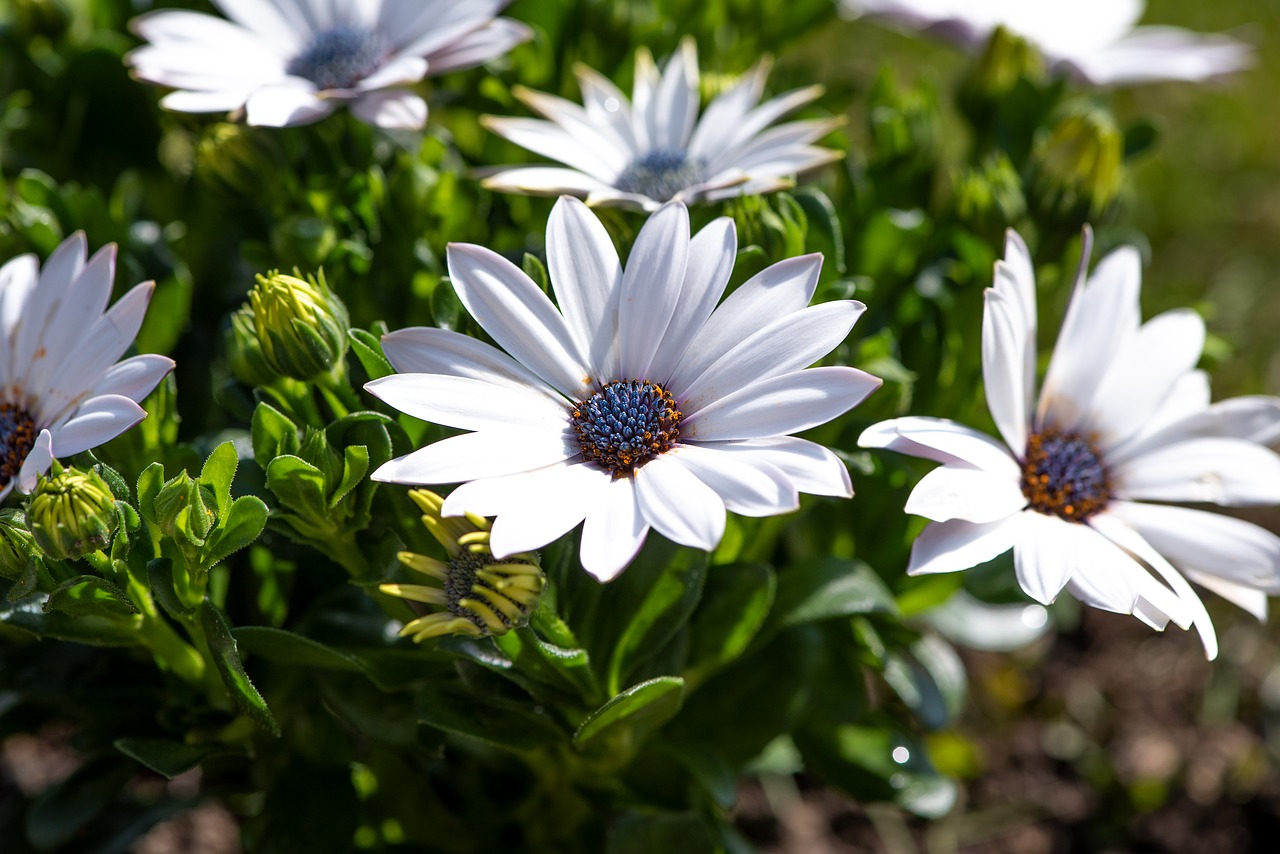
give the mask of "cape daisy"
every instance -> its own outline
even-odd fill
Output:
[[[518,88],[513,93],[547,120],[484,116],[487,128],[530,151],[564,163],[565,167],[534,166],[502,167],[483,182],[486,187],[500,191],[547,195],[571,194],[585,198],[588,204],[636,207],[650,212],[671,199],[689,203],[770,192],[793,186],[793,176],[840,158],[841,153],[811,145],[840,124],[839,118],[796,121],[769,128],[776,119],[818,98],[824,90],[819,85],[796,90],[759,104],[770,65],[762,60],[734,86],[714,99],[699,119],[700,90],[696,47],[687,38],[660,74],[648,50],[636,52],[635,79],[631,101],[606,77],[582,65],[575,68],[584,100],[583,106],[555,96]]]
[[[106,246],[86,261],[86,236],[78,232],[58,246],[41,270],[34,255],[22,255],[0,267],[0,499],[15,487],[29,493],[55,457],[66,457],[94,447],[120,435],[147,416],[139,403],[175,365],[168,357],[142,354],[116,362],[131,344],[141,324],[155,284],[138,284],[107,310],[115,272],[116,246]]]
[[[139,79],[177,89],[160,102],[170,110],[195,113],[245,110],[249,125],[288,126],[316,122],[346,103],[363,122],[386,128],[421,128],[428,111],[424,99],[406,88],[429,76],[474,66],[502,54],[530,36],[528,28],[512,20],[494,17],[510,0],[212,0],[231,21],[191,11],[165,10],[142,15],[131,24],[136,33],[149,43],[125,57]]]
[[[387,463],[373,474],[376,480],[413,484],[462,483],[444,501],[443,516],[496,515],[488,543],[496,559],[544,546],[583,522],[580,556],[583,567],[602,581],[616,576],[636,554],[651,527],[680,544],[711,550],[723,535],[726,509],[752,517],[783,513],[798,507],[798,492],[846,497],[852,494],[848,473],[838,458],[823,446],[789,435],[828,421],[855,406],[881,381],[849,366],[807,368],[843,341],[865,307],[851,300],[808,306],[819,276],[820,254],[780,261],[744,283],[720,304],[737,251],[732,220],[718,218],[690,239],[687,209],[677,201],[663,206],[641,227],[625,271],[603,226],[584,204],[566,196],[554,206],[547,228],[547,265],[559,308],[520,269],[488,249],[463,243],[448,246],[448,265],[453,286],[473,318],[506,352],[452,331],[412,327],[383,337],[384,353],[400,373],[371,382],[365,388],[389,404],[415,417],[467,431]]]
[[[993,287],[986,292],[982,337],[984,382],[989,407],[1004,444],[961,424],[937,418],[906,417],[875,424],[860,437],[862,446],[884,448],[944,463],[919,481],[905,510],[932,520],[913,544],[908,573],[954,572],[987,561],[1012,548],[1018,581],[1028,595],[1047,605],[1064,589],[1087,605],[1136,616],[1158,630],[1168,623],[1198,627],[1208,658],[1216,657],[1217,640],[1210,618],[1189,579],[1265,619],[1268,594],[1280,593],[1280,537],[1244,520],[1169,503],[1188,502],[1235,506],[1280,503],[1280,456],[1265,446],[1280,437],[1280,398],[1242,397],[1210,404],[1207,377],[1196,369],[1205,338],[1204,322],[1191,310],[1173,310],[1140,324],[1140,257],[1128,246],[1105,257],[1086,281],[1084,260],[1037,403],[1035,396],[1036,301],[1032,260],[1022,239],[1010,231],[1003,261],[997,262]]]
[[[868,15],[910,29],[932,33],[971,49],[979,47],[999,26],[1035,45],[1052,67],[1101,85],[1167,80],[1196,81],[1242,69],[1249,64],[1249,47],[1225,36],[1205,35],[1167,26],[1136,26],[1144,11],[1145,0],[1036,0],[841,0],[842,11],[851,16]]]

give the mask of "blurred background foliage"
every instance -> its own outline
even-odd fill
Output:
[[[900,571],[918,522],[900,511],[924,465],[857,452],[854,440],[867,423],[910,411],[991,426],[978,388],[980,296],[1009,225],[1029,236],[1039,262],[1043,344],[1061,315],[1084,221],[1094,223],[1102,250],[1130,241],[1145,254],[1144,314],[1190,303],[1209,319],[1215,396],[1280,391],[1274,271],[1280,268],[1280,114],[1270,90],[1280,71],[1280,12],[1267,3],[1154,0],[1145,22],[1233,32],[1258,46],[1255,69],[1210,85],[1164,84],[1101,93],[1028,78],[994,99],[972,84],[972,61],[946,46],[835,17],[830,0],[516,0],[505,12],[535,27],[535,40],[486,67],[429,81],[426,135],[375,132],[343,115],[311,127],[276,130],[159,111],[154,89],[131,81],[120,57],[135,45],[126,22],[146,7],[212,8],[207,1],[4,0],[0,13],[0,257],[49,252],[74,229],[121,247],[116,293],[147,277],[159,285],[137,349],[175,356],[177,377],[149,402],[154,421],[102,451],[131,485],[162,452],[163,478],[190,473],[227,438],[240,442],[235,491],[269,497],[275,516],[262,540],[206,573],[210,599],[231,616],[263,707],[238,715],[121,651],[7,639],[0,655],[1,840],[29,850],[159,850],[156,833],[202,832],[254,851],[400,850],[744,850],[1241,851],[1280,832],[1280,685],[1275,636],[1217,600],[1209,603],[1223,638],[1223,659],[1208,666],[1193,635],[1155,636],[1126,618],[1026,606],[1005,560],[960,576],[906,580]],[[822,81],[828,93],[805,113],[849,118],[826,143],[849,154],[792,193],[694,211],[694,223],[732,214],[743,246],[734,282],[776,259],[813,250],[827,254],[818,300],[859,297],[870,311],[835,357],[885,377],[886,387],[849,417],[812,434],[843,453],[859,492],[855,502],[807,501],[800,520],[734,520],[710,567],[654,543],[622,580],[603,590],[580,577],[571,540],[544,556],[558,608],[610,683],[510,684],[488,646],[453,641],[422,650],[386,642],[386,615],[347,579],[377,580],[397,547],[429,548],[402,489],[332,491],[353,446],[381,459],[443,434],[391,413],[343,420],[345,384],[316,406],[286,378],[251,389],[228,347],[255,273],[322,269],[366,342],[348,361],[352,386],[376,372],[378,325],[432,324],[479,334],[443,277],[447,241],[480,242],[516,260],[539,256],[550,200],[494,196],[477,188],[471,168],[530,159],[474,121],[482,113],[522,115],[512,84],[578,97],[569,68],[582,61],[629,87],[637,46],[665,58],[686,33],[697,36],[705,99],[768,52],[776,57],[771,93]],[[541,701],[576,692],[579,715],[598,704],[601,689],[655,716],[562,743],[549,736]],[[312,472],[352,527],[333,540],[284,495],[285,475]],[[954,651],[966,618],[1030,640],[1048,618],[1056,629],[1017,654]],[[557,756],[568,780],[541,778],[500,751],[512,745]],[[678,612],[623,644],[606,616]],[[624,250],[642,220],[611,211],[605,221]],[[731,645],[715,633],[731,617],[747,629]],[[950,628],[933,608],[949,599],[979,610],[950,610]],[[282,741],[263,736],[277,718],[287,722]],[[282,453],[292,468],[273,477],[271,459]],[[689,596],[657,582],[687,579]],[[177,772],[201,764],[199,786]],[[1081,149],[1101,166],[1077,169]],[[579,849],[555,834],[581,831]]]

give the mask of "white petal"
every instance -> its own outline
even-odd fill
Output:
[[[21,321],[16,328],[17,336],[12,349],[15,361],[26,366],[23,374],[38,387],[45,384],[38,379],[57,367],[50,367],[49,353],[44,341],[44,335],[66,292],[84,268],[87,250],[87,242],[83,232],[78,231],[60,243],[44,264],[37,282],[28,295],[23,308]]]
[[[495,428],[449,437],[386,463],[373,474],[375,480],[413,484],[441,484],[498,477],[530,471],[562,461],[578,454],[579,448],[572,434],[565,432]]]
[[[652,115],[652,135],[650,143],[653,148],[684,150],[691,134],[697,117],[700,98],[697,56],[693,40],[687,37],[670,59],[655,94]]]
[[[738,455],[703,446],[684,444],[673,449],[664,456],[678,461],[720,496],[727,510],[746,516],[758,517],[790,512],[799,507],[799,497],[796,489],[783,473],[762,460],[757,460],[755,465],[750,465]]]
[[[820,360],[843,341],[866,308],[862,303],[855,301],[834,301],[810,307],[766,325],[731,349],[686,386],[674,386],[669,389],[680,401],[686,416],[690,416],[718,399],[771,377],[805,368]]]
[[[1194,392],[1198,397],[1186,405],[1186,413],[1183,417],[1163,424],[1162,428],[1141,436],[1109,452],[1107,457],[1116,463],[1122,462],[1165,445],[1191,438],[1233,438],[1261,445],[1272,445],[1280,438],[1280,398],[1259,395],[1231,398],[1207,406],[1207,390]],[[1206,404],[1194,410],[1194,404],[1201,401]]]
[[[648,524],[676,543],[709,551],[714,549],[723,535],[725,524],[725,507],[721,497],[677,461],[659,455],[637,469],[634,476],[639,507]]]
[[[1029,404],[1025,354],[1027,347],[1027,333],[1020,307],[990,288],[985,294],[982,333],[982,361],[984,389],[989,409],[1000,433],[1010,448],[1026,448]]]
[[[716,400],[684,420],[681,430],[692,439],[702,441],[757,438],[795,433],[825,423],[851,409],[882,384],[882,380],[857,369],[841,366],[806,369],[770,378]]]
[[[280,46],[282,52],[295,52],[303,47],[301,36],[310,35],[305,31],[299,31],[298,27],[284,16],[275,4],[261,0],[213,0],[214,4],[229,18]],[[135,22],[135,26],[140,34],[149,39],[154,37]],[[154,13],[151,17],[160,17],[169,13]]]
[[[616,372],[616,347],[619,334],[618,308],[623,279],[622,266],[610,236],[598,218],[580,200],[563,197],[553,207],[546,229],[546,253],[551,283],[564,320],[579,348],[600,378],[612,378]]]
[[[146,354],[129,358],[112,366],[92,388],[89,393],[94,396],[111,394],[124,396],[139,402],[149,394],[166,375],[173,370],[175,364],[173,360],[167,357],[153,354]]]
[[[1225,37],[1192,33],[1173,27],[1139,27],[1119,41],[1093,53],[1072,58],[1072,63],[1086,79],[1099,84],[1118,84],[1170,80],[1198,81],[1244,69],[1253,64],[1252,47]]]
[[[196,113],[219,112],[227,112],[239,109],[244,106],[252,90],[233,89],[206,92],[176,91],[168,94],[161,99],[160,104],[163,108],[177,112]]]
[[[17,489],[24,494],[29,494],[35,490],[39,477],[50,469],[54,457],[52,449],[52,437],[50,431],[43,428],[38,435],[31,450],[26,456],[15,480]],[[11,486],[15,483],[6,484],[6,493]]]
[[[1280,456],[1268,449],[1237,439],[1196,438],[1161,446],[1133,458],[1114,468],[1117,497],[1178,502],[1206,502],[1232,506],[1280,503]]]
[[[497,18],[485,26],[455,40],[449,44],[429,54],[430,74],[436,75],[455,70],[474,67],[506,53],[517,45],[532,38],[534,32],[522,23],[506,18]]]
[[[1088,422],[1097,431],[1099,444],[1104,450],[1121,442],[1138,432],[1159,409],[1163,401],[1176,387],[1178,380],[1192,371],[1200,357],[1205,338],[1204,321],[1194,312],[1184,309],[1164,313],[1144,324],[1117,355],[1115,363],[1104,375],[1095,393]]]
[[[939,522],[957,519],[977,523],[984,523],[998,521],[1022,510],[1028,504],[1017,481],[1004,476],[973,468],[954,466],[944,466],[927,473],[914,488],[904,508],[905,512]]]
[[[1252,587],[1236,583],[1220,577],[1206,573],[1202,573],[1188,567],[1178,567],[1190,581],[1207,589],[1243,609],[1264,623],[1267,619],[1269,607],[1268,593]]]
[[[967,569],[990,560],[1007,551],[1018,541],[1026,513],[1021,513],[995,522],[976,524],[957,519],[944,522],[930,522],[913,543],[907,574],[914,575],[952,572]]]
[[[517,390],[540,392],[559,406],[567,403],[530,371],[506,354],[486,343],[454,331],[428,327],[409,327],[384,335],[381,342],[385,356],[399,373],[430,373],[464,377],[512,387]]]
[[[432,374],[395,374],[367,383],[365,389],[390,405],[416,418],[464,430],[504,429],[519,426],[556,433],[568,426],[568,410],[557,405],[548,394],[511,385],[464,377]]]
[[[494,520],[490,542],[493,554],[499,558],[541,547],[565,534],[585,518],[600,502],[609,483],[608,474],[585,465],[570,465],[546,470],[525,478],[525,500],[509,507]]]
[[[819,253],[785,260],[772,265],[739,286],[711,315],[695,336],[670,377],[670,383],[675,387],[684,387],[733,347],[768,323],[805,308],[814,295],[823,259]]]
[[[1074,430],[1088,412],[1095,392],[1102,378],[1130,338],[1138,331],[1140,320],[1139,294],[1141,278],[1141,260],[1135,248],[1122,247],[1101,260],[1086,284],[1078,282],[1059,335],[1041,393],[1038,415],[1041,424],[1055,426],[1066,431]]]
[[[711,222],[696,234],[690,242],[686,271],[677,306],[651,365],[651,376],[666,386],[673,371],[712,313],[730,278],[737,251],[736,232],[732,218],[722,217]]]
[[[713,449],[723,454],[734,454],[749,464],[763,463],[782,472],[799,492],[846,498],[852,497],[853,491],[848,469],[834,453],[819,444],[793,436],[783,436],[746,440],[698,443],[698,446]]]
[[[621,173],[627,162],[627,153],[609,146],[606,140],[598,136],[584,140],[553,122],[537,119],[484,116],[480,121],[486,128],[521,147],[569,166],[603,182],[609,183]]]
[[[334,100],[321,100],[311,89],[297,85],[282,85],[258,89],[250,95],[246,103],[246,120],[249,125],[276,127],[299,126],[317,121],[331,114],[337,108]]]
[[[400,56],[389,61],[360,81],[354,88],[360,92],[369,93],[375,90],[396,86],[411,85],[421,81],[427,70],[427,61],[421,57],[411,56]],[[422,114],[425,119],[426,107],[423,103]]]
[[[568,194],[584,197],[594,192],[609,191],[609,185],[597,179],[576,170],[560,167],[531,166],[502,169],[487,176],[481,183],[487,189],[496,191],[545,195],[557,195]]]
[[[351,104],[351,112],[358,118],[368,124],[385,129],[404,129],[417,130],[425,126],[428,111],[426,103],[419,95],[404,90],[391,89],[372,92],[362,95]]]
[[[562,393],[574,400],[581,400],[588,396],[592,381],[600,378],[591,376],[590,366],[585,363],[563,318],[545,294],[515,265],[488,249],[468,244],[450,244],[448,248],[448,268],[457,294],[474,319],[508,353]]]
[[[642,227],[633,246],[623,277],[619,309],[620,314],[619,345],[620,373],[627,378],[647,379],[655,356],[679,301],[685,276],[690,240],[688,212],[683,203],[673,202],[665,205],[650,217]]]
[[[691,138],[688,149],[690,156],[710,160],[729,147],[742,120],[761,97],[769,70],[770,61],[761,60],[740,79],[733,87],[719,95],[709,104]]]
[[[1131,526],[1153,547],[1166,556],[1181,570],[1190,570],[1219,577],[1273,594],[1280,594],[1280,537],[1258,525],[1222,514],[1175,506],[1113,501],[1107,511]]]
[[[598,506],[587,515],[583,528],[580,550],[580,558],[583,568],[601,582],[608,582],[620,574],[636,555],[642,546],[649,530],[649,526],[640,510],[634,480],[630,478],[610,479],[598,500]]]
[[[1078,526],[1054,517],[1034,512],[1023,514],[1020,536],[1015,547],[1015,569],[1019,585],[1033,599],[1045,605],[1052,603],[1073,575],[1077,558],[1074,547]]]
[[[965,425],[945,419],[921,416],[911,416],[884,421],[867,428],[859,438],[858,445],[868,448],[881,448],[943,463],[962,463],[1015,480],[1021,477],[1021,466],[1005,447],[996,440]]]
[[[120,435],[144,419],[147,414],[135,401],[120,395],[104,395],[87,400],[69,420],[51,430],[54,446],[53,453],[60,457],[67,457],[97,446]]]

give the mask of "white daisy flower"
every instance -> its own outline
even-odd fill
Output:
[[[137,285],[107,310],[115,273],[116,246],[108,245],[86,260],[85,234],[77,232],[55,250],[41,270],[34,255],[21,255],[0,267],[0,499],[14,488],[30,493],[56,457],[67,457],[102,444],[138,424],[147,414],[138,404],[174,366],[172,359],[157,355],[139,355],[117,362],[138,333],[154,288],[152,281]]]
[[[1242,519],[1171,504],[1181,502],[1239,506],[1280,503],[1280,456],[1265,446],[1280,437],[1280,398],[1255,396],[1210,403],[1207,375],[1195,369],[1206,337],[1203,321],[1191,310],[1174,310],[1140,323],[1140,259],[1137,250],[1125,246],[1104,258],[1086,282],[1084,262],[1037,403],[1035,395],[1036,300],[1032,260],[1022,239],[1010,231],[1003,261],[997,262],[993,287],[986,291],[982,341],[984,381],[989,408],[1005,444],[961,424],[939,418],[905,417],[873,425],[859,439],[864,447],[885,448],[944,463],[919,481],[905,509],[931,520],[912,547],[909,574],[961,571],[1013,549],[1018,582],[1031,598],[1048,605],[1063,589],[1090,606],[1134,615],[1159,630],[1169,622],[1198,628],[1208,657],[1216,657],[1217,641],[1210,618],[1189,579],[1265,619],[1268,594],[1280,593],[1280,537]]]
[[[1196,81],[1239,70],[1250,64],[1250,47],[1227,37],[1194,33],[1180,28],[1161,26],[1136,27],[1146,6],[1143,0],[962,0],[841,0],[841,10],[851,17],[867,14],[907,29],[932,33],[970,49],[978,49],[999,26],[1035,45],[1051,66],[1096,84],[1106,85],[1171,80]]]
[[[176,89],[160,102],[167,109],[195,113],[245,110],[248,124],[279,127],[318,122],[346,103],[363,122],[383,128],[421,128],[427,119],[426,101],[406,88],[430,76],[477,65],[504,53],[530,36],[529,28],[512,20],[494,17],[510,0],[212,0],[231,21],[191,11],[165,10],[142,15],[131,24],[138,36],[150,42],[125,57],[139,79]]]
[[[752,517],[794,511],[799,492],[847,497],[853,494],[847,470],[837,457],[821,445],[789,435],[826,422],[856,405],[882,381],[848,366],[807,368],[842,342],[865,307],[856,301],[810,305],[823,259],[817,254],[780,261],[744,283],[720,304],[737,253],[733,221],[721,217],[690,238],[687,208],[677,201],[661,207],[641,228],[624,271],[607,230],[583,203],[565,196],[554,207],[547,228],[547,265],[559,308],[519,268],[488,249],[468,244],[449,245],[448,265],[453,286],[473,318],[506,352],[457,333],[433,328],[401,329],[382,338],[386,355],[400,373],[367,384],[366,389],[396,408],[421,419],[468,431],[387,463],[373,475],[377,480],[411,484],[461,483],[444,502],[443,515],[496,515],[489,542],[496,559],[539,548],[584,522],[580,554],[583,567],[602,581],[615,577],[637,553],[651,527],[677,543],[711,551],[723,536],[726,509]]]
[[[616,205],[652,211],[671,199],[689,203],[771,192],[795,185],[791,177],[840,158],[841,153],[810,144],[840,125],[840,118],[797,121],[769,127],[778,118],[818,98],[824,90],[819,85],[799,89],[759,104],[770,65],[762,60],[733,87],[716,97],[699,118],[699,74],[695,43],[687,38],[660,74],[648,50],[636,52],[635,81],[631,101],[606,77],[580,64],[575,70],[585,102],[582,106],[558,97],[517,87],[513,93],[547,120],[485,116],[482,120],[490,130],[531,151],[565,164],[567,168],[543,166],[503,167],[484,181],[484,186],[498,191],[546,195],[570,194],[585,198],[588,205]]]

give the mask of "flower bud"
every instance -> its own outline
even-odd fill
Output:
[[[34,545],[34,540],[26,525],[25,515],[20,510],[12,509],[0,510],[0,577],[17,579],[26,571]]]
[[[255,327],[253,310],[247,305],[232,313],[230,325],[225,336],[225,342],[229,368],[235,378],[244,384],[255,387],[268,385],[279,376],[267,362],[261,348]]]
[[[1030,193],[1038,214],[1069,231],[1077,230],[1084,222],[1098,218],[1118,196],[1123,177],[1124,137],[1108,112],[1092,106],[1082,106],[1062,116],[1048,135],[1041,138],[1033,150],[1030,168]]]
[[[54,560],[75,560],[109,545],[117,526],[118,518],[114,496],[105,481],[93,470],[86,472],[73,468],[63,468],[55,463],[51,476],[42,478],[30,500],[27,522],[36,542],[45,555]]]
[[[381,592],[440,608],[403,626],[400,635],[413,637],[415,642],[450,634],[478,636],[500,635],[526,625],[537,604],[546,581],[535,553],[523,553],[500,559],[494,558],[489,547],[490,524],[487,519],[470,514],[460,517],[442,517],[443,498],[432,492],[419,489],[410,492],[410,496],[423,512],[422,523],[444,548],[450,559],[443,561],[410,552],[401,552],[398,557],[405,566],[431,579],[429,585],[382,584]]]
[[[180,542],[201,546],[217,522],[216,499],[211,490],[183,471],[165,483],[156,495],[153,506],[157,523],[165,535]]]
[[[349,320],[346,308],[325,284],[323,273],[308,280],[273,272],[268,276],[257,276],[258,283],[249,295],[257,338],[265,361],[275,372],[298,380],[309,381],[329,372],[344,359],[348,344],[347,337]]]
[[[992,34],[981,54],[976,58],[961,84],[959,98],[961,109],[976,127],[986,127],[1001,111],[1001,105],[1007,101],[1020,82],[1025,80],[1035,84],[1043,83],[1046,76],[1044,59],[1034,45],[1003,27],[998,27]]]
[[[973,232],[997,242],[1006,228],[1013,227],[1026,213],[1026,202],[1020,177],[1005,153],[998,152],[987,158],[979,167],[964,169],[956,179],[952,194],[952,208],[957,219]]]

